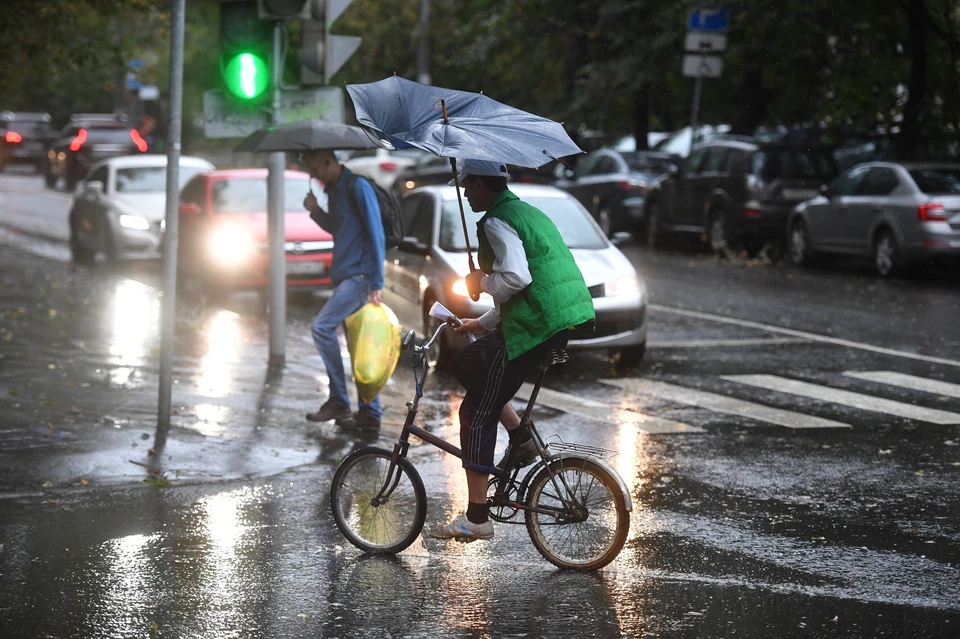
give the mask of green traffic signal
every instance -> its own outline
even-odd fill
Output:
[[[262,95],[268,88],[270,79],[268,66],[264,59],[253,53],[245,52],[236,55],[227,61],[223,71],[223,78],[224,84],[228,91],[240,99],[251,100]]]

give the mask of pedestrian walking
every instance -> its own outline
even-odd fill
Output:
[[[458,177],[472,211],[485,213],[477,224],[479,269],[465,278],[470,293],[489,292],[496,306],[477,319],[462,319],[463,325],[455,328],[456,332],[483,335],[454,354],[450,360],[454,374],[467,391],[459,409],[462,462],[468,485],[467,512],[430,531],[435,538],[488,539],[495,535],[487,511],[488,468],[492,466],[499,419],[507,429],[511,444],[497,466],[503,468],[512,446],[520,446],[519,463],[526,466],[536,458],[536,447],[527,430],[520,434],[520,419],[510,402],[526,378],[550,350],[566,346],[572,328],[591,324],[595,319],[594,306],[580,270],[552,220],[540,210],[519,200],[507,187],[508,171],[503,163],[467,159]]]
[[[336,332],[347,317],[357,311],[368,301],[378,305],[382,303],[383,269],[385,242],[378,198],[370,183],[340,164],[331,150],[313,150],[303,154],[300,162],[312,176],[324,184],[328,199],[328,211],[323,211],[312,192],[305,197],[303,204],[315,221],[335,238],[330,272],[334,291],[315,318],[312,327],[312,338],[326,368],[329,379],[329,397],[316,412],[307,414],[306,419],[312,422],[322,422],[335,419],[342,428],[379,428],[381,413],[379,396],[368,402],[360,400],[358,412],[351,414],[341,351]]]

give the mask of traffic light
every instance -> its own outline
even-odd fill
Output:
[[[232,96],[242,101],[253,102],[266,97],[270,82],[269,53],[272,47],[272,24],[260,19],[258,13],[258,0],[220,0],[220,59],[221,75],[224,89]]]
[[[258,14],[261,19],[272,20],[302,19],[307,20],[320,19],[323,14],[325,0],[258,0]]]
[[[304,17],[301,24],[302,46],[299,55],[301,66],[301,85],[315,85],[328,83],[330,79],[360,46],[362,38],[358,36],[343,36],[330,33],[330,27],[354,0],[316,0],[321,13],[314,13],[313,19]]]

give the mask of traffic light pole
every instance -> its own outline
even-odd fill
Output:
[[[268,156],[268,240],[269,262],[268,310],[269,314],[269,366],[279,368],[285,365],[286,286],[285,255],[285,224],[284,179],[285,161],[283,152],[273,152]],[[272,111],[272,124],[278,124],[280,117],[282,73],[282,24],[278,22],[274,25],[273,40],[273,83],[274,89]]]

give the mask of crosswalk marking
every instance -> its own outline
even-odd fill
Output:
[[[960,414],[917,406],[896,401],[884,399],[853,392],[771,375],[738,375],[734,376],[721,376],[722,379],[780,392],[784,392],[817,400],[829,402],[866,410],[939,424],[960,424]]]
[[[850,428],[848,424],[750,402],[726,396],[662,382],[632,378],[602,379],[601,382],[632,392],[657,396],[663,399],[696,406],[717,412],[731,414],[771,423],[793,429],[824,428]]]
[[[592,400],[575,396],[547,388],[541,387],[537,399],[537,404],[572,414],[618,426],[627,423],[636,425],[639,430],[651,434],[692,433],[704,432],[702,428],[613,406]],[[528,401],[535,385],[525,382],[515,398]]]
[[[889,371],[845,371],[844,375],[859,379],[897,386],[913,390],[932,393],[942,396],[960,398],[960,384],[951,383]]]

